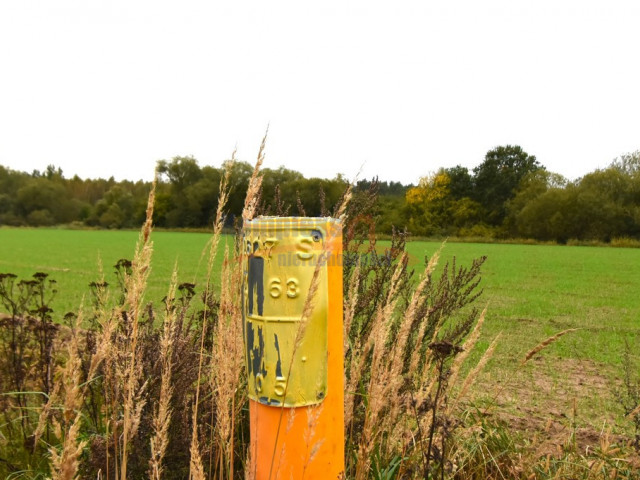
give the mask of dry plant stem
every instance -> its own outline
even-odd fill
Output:
[[[421,422],[419,420],[419,416],[418,412],[416,408],[417,402],[415,398],[412,390],[410,388],[409,392],[410,396],[410,403],[412,407],[413,413],[416,419],[416,428],[418,436],[418,440],[421,444],[424,437],[421,426]],[[419,449],[422,458],[424,471],[427,472],[428,468],[427,457],[425,449]]]
[[[477,342],[480,336],[481,329],[485,319],[487,309],[485,307],[480,316],[473,330],[465,342],[462,346],[462,352],[458,355],[457,355],[452,363],[450,371],[449,384],[453,385],[456,383],[459,372],[462,365],[467,358]]]
[[[96,351],[92,356],[84,388],[82,392],[82,398],[85,397],[87,385],[94,380],[97,370],[108,354],[108,350],[110,346],[110,341],[113,330],[112,324],[104,322],[103,334],[98,339],[96,347]],[[62,382],[56,382],[47,402],[44,406],[40,413],[37,426],[34,432],[34,439],[33,444],[37,445],[46,427],[48,418],[52,407],[59,398]],[[73,340],[77,342],[75,336],[81,324],[77,319],[73,331]],[[105,291],[100,294],[102,298],[98,300],[102,303],[100,304],[105,304],[109,294]],[[79,317],[82,317],[82,308],[85,299],[81,302]],[[101,281],[104,281],[100,262]],[[75,347],[77,353],[77,343]]]
[[[376,421],[379,419],[377,415],[383,400],[380,398],[382,393],[380,383],[376,382],[375,378],[379,371],[380,353],[379,343],[384,340],[384,315],[381,307],[377,314],[371,330],[371,337],[376,339],[373,343],[373,347],[374,351],[371,363],[371,377],[367,391],[368,403],[365,414],[365,418],[358,449],[358,458],[355,475],[356,480],[364,480],[368,478],[370,463],[371,452],[375,444],[375,438],[378,432],[376,428]]]
[[[360,267],[359,262],[355,267],[350,280],[348,292],[348,300],[344,314],[344,328],[343,335],[345,344],[343,354],[346,355],[350,348],[349,341],[349,334],[354,316],[358,298],[358,295]]]
[[[406,255],[405,253],[396,267],[390,283],[390,287],[385,305],[378,310],[362,352],[359,344],[352,352],[349,381],[346,391],[355,393],[363,372],[366,360],[372,350],[376,345],[384,344],[387,338],[390,321],[385,322],[385,319],[390,319],[390,316],[395,308],[395,301],[392,306],[390,303],[396,296],[399,281]],[[345,425],[349,425],[353,417],[353,413],[354,397],[351,395],[346,397],[345,406]]]
[[[242,363],[242,359],[238,326],[242,320],[236,312],[232,273],[239,275],[241,271],[231,272],[228,247],[225,247],[225,252],[221,277],[220,313],[213,348],[212,357],[217,368],[213,370],[211,377],[213,397],[218,415],[218,430],[221,434],[219,452],[227,454],[229,478],[233,478],[234,473],[233,446],[235,423],[235,393],[238,387]],[[224,220],[224,212],[229,196],[229,181],[236,152],[234,151],[224,176],[221,180],[219,189],[220,193],[214,228],[215,250],[213,246],[209,258],[207,279],[209,284],[212,275],[213,259],[215,258]],[[225,448],[230,441],[230,447]]]
[[[419,401],[422,401],[433,392],[433,389],[437,381],[437,377],[434,373],[438,364],[433,362],[435,358],[432,349],[427,349],[424,361],[424,365],[421,376],[418,381],[421,386],[427,385],[427,387],[422,389],[422,395]],[[433,333],[429,342],[429,344],[435,342],[439,334],[443,319],[441,317],[436,323]]]
[[[268,128],[264,136],[258,153],[256,162],[248,187],[242,214],[243,224],[253,219],[258,205],[262,180],[260,173],[260,169],[265,157],[265,151]],[[256,478],[257,471],[256,452],[249,451],[247,463],[249,466],[246,474],[247,478]],[[238,267],[237,268],[238,273],[242,271],[242,266],[245,260],[244,249],[240,249],[240,251],[236,258]],[[236,282],[237,292],[237,299],[242,295],[242,282],[239,277]],[[240,317],[239,321],[242,321]]]
[[[208,289],[211,280],[214,261],[217,254],[218,246],[221,236],[225,217],[224,213],[229,197],[229,182],[235,160],[236,150],[232,154],[231,159],[226,166],[225,172],[220,181],[218,202],[214,224],[214,231],[211,243],[210,248],[207,266],[207,277]]]
[[[59,397],[60,393],[60,389],[62,384],[61,382],[55,382],[53,389],[50,393],[47,401],[43,407],[39,415],[38,423],[34,432],[34,445],[38,444],[44,432],[47,427],[47,421],[51,412],[51,409],[55,402]]]
[[[64,386],[63,418],[68,430],[64,436],[63,447],[60,455],[55,449],[50,448],[52,479],[72,479],[76,477],[80,454],[87,442],[78,442],[79,431],[82,417],[81,410],[88,386],[106,355],[105,342],[99,342],[96,351],[91,360],[86,382],[83,381],[77,334],[82,322],[82,308],[76,319],[71,339],[67,345],[68,357],[66,364],[60,371],[60,380],[55,383],[54,389],[40,415],[38,425],[34,434],[34,446],[38,443],[42,434],[52,407],[61,397],[61,390]]]
[[[190,449],[190,477],[194,479],[204,479],[204,469],[199,449],[198,434],[198,423],[197,419],[200,390],[200,384],[202,376],[202,367],[204,355],[204,342],[207,331],[206,327],[207,323],[207,309],[205,303],[204,319],[203,317],[199,354],[198,372],[196,386],[196,390],[192,415],[192,435]]]
[[[470,372],[465,379],[455,400],[450,407],[451,411],[458,403],[464,397],[475,380],[491,358],[497,346],[501,334],[499,333],[494,339],[477,364]]]
[[[245,480],[255,480],[256,476],[256,472],[257,468],[255,460],[255,452],[249,447],[247,455],[245,466],[245,474],[244,476]]]
[[[408,370],[412,375],[417,376],[418,372],[418,367],[420,360],[424,358],[420,355],[421,353],[421,348],[416,348],[410,357],[409,370]],[[424,339],[428,325],[431,320],[428,313],[422,321],[421,321],[419,326],[415,344],[418,346],[423,344]],[[430,357],[429,352],[427,352],[427,356],[425,359],[425,365],[427,365]],[[438,330],[436,327],[436,332]]]
[[[421,356],[422,348],[415,348],[410,357],[408,374],[414,375],[415,383],[420,386],[424,385],[429,375],[429,366],[432,359],[431,350],[427,350],[425,357]],[[427,328],[433,320],[427,312],[425,318],[421,320],[416,337],[415,346],[423,344]],[[432,336],[431,342],[435,341],[438,334],[441,320],[437,320]],[[444,244],[432,258],[429,263],[435,258],[437,263]],[[418,367],[421,359],[424,361],[421,376]],[[430,394],[431,390],[429,387],[427,390]]]
[[[225,164],[225,170],[221,177],[219,188],[218,200],[215,219],[213,223],[213,229],[214,233],[202,252],[198,264],[198,268],[194,274],[193,281],[195,285],[197,278],[197,271],[204,257],[208,252],[207,261],[207,281],[210,281],[213,268],[213,264],[218,248],[218,244],[221,237],[221,233],[224,225],[225,217],[224,211],[230,194],[230,187],[229,183],[233,168],[236,162],[236,150],[234,150],[229,160]]]
[[[364,480],[368,478],[371,454],[376,439],[380,433],[380,427],[384,420],[380,414],[390,390],[388,379],[385,374],[387,367],[385,362],[386,356],[386,342],[389,337],[391,323],[398,299],[397,294],[402,272],[404,268],[406,252],[397,265],[391,280],[389,291],[385,305],[379,308],[372,327],[368,343],[373,350],[371,365],[371,376],[368,388],[368,396],[369,402],[366,410],[364,424],[358,450],[358,460],[355,475],[356,480]]]
[[[353,417],[353,412],[356,392],[360,381],[366,359],[370,353],[372,344],[368,340],[363,349],[358,341],[353,348],[349,370],[349,381],[346,388],[347,395],[345,397],[345,425],[351,425]]]
[[[239,273],[230,269],[229,251],[226,247],[221,278],[222,278],[219,319],[215,331],[212,356],[214,368],[211,375],[213,398],[217,415],[217,427],[220,461],[226,458],[228,463],[224,467],[229,473],[229,478],[233,478],[233,445],[235,425],[235,396],[239,387],[241,370],[243,363],[243,356],[241,331],[239,327],[241,320],[241,313],[237,307],[237,290],[233,287],[237,284],[235,276]]]
[[[416,399],[418,404],[423,405],[427,403],[436,389],[434,400],[430,403],[432,412],[432,416],[425,415],[421,417],[416,417],[417,426],[416,429],[418,432],[430,432],[430,438],[432,438],[435,426],[434,422],[436,411],[440,409],[443,398],[440,395],[440,389],[442,385],[444,362],[434,355],[431,349],[428,349],[422,374],[418,377],[418,381],[416,389]],[[435,342],[441,326],[441,320],[437,324],[431,339],[431,343]],[[419,437],[420,444],[423,444],[425,438]],[[430,462],[428,454],[426,457],[428,466]],[[429,448],[429,455],[431,451]]]
[[[117,368],[115,365],[118,348],[116,344],[116,337],[114,334],[117,328],[116,312],[110,312],[105,308],[100,308],[98,318],[98,322],[101,328],[98,340],[99,348],[103,351],[105,368],[104,369],[104,376],[105,416],[107,419],[105,423],[106,428],[105,437],[109,440],[109,427],[111,423],[117,416],[115,404],[118,395],[116,379],[116,372]],[[106,451],[106,465],[105,463],[106,478],[110,479],[110,472],[109,449],[107,446]],[[108,291],[105,290],[104,297],[99,298],[99,304],[104,306],[108,304]],[[118,452],[118,445],[115,441],[115,455],[117,460]],[[114,462],[116,470],[115,478],[118,478],[117,462]],[[104,281],[104,276],[101,274],[101,281]],[[114,434],[113,438],[117,438]]]
[[[231,421],[230,444],[229,450],[232,454],[229,458],[230,462],[230,478],[233,479],[234,468],[234,464],[232,455],[235,450],[234,444],[235,436],[236,418],[240,417],[243,409],[244,403],[241,399],[246,398],[246,385],[242,385],[242,374],[244,367],[243,313],[239,305],[241,305],[243,278],[243,271],[240,267],[232,270],[231,280],[229,288],[234,296],[231,297],[230,310],[230,321],[233,328],[231,331],[233,342],[233,350],[235,353],[235,360],[232,365],[235,365],[233,379],[233,385],[228,387],[228,391],[232,392],[231,405],[232,416]],[[242,261],[236,256],[234,260],[236,265],[242,265]],[[241,391],[240,401],[237,401],[236,396]],[[239,256],[241,260],[244,250]]]
[[[60,455],[55,448],[49,448],[52,476],[52,480],[71,480],[77,478],[77,473],[80,455],[87,442],[78,440],[81,423],[81,408],[84,397],[81,385],[82,381],[81,360],[79,354],[78,341],[75,329],[68,346],[68,352],[69,358],[60,373],[61,381],[64,385],[63,419],[66,429],[64,437],[62,451]],[[76,326],[79,327],[82,316],[80,313],[76,320]]]
[[[253,219],[258,205],[260,189],[262,184],[262,177],[260,174],[260,169],[264,160],[266,143],[268,132],[268,127],[260,146],[254,170],[250,179],[243,209],[242,218],[244,223]]]
[[[202,376],[202,370],[204,355],[204,343],[207,332],[207,324],[209,316],[208,300],[212,286],[212,272],[224,221],[224,213],[229,194],[229,180],[232,168],[235,161],[235,150],[231,160],[227,165],[225,173],[222,177],[220,182],[218,203],[214,225],[213,237],[211,241],[207,266],[207,282],[205,292],[205,301],[199,355],[198,372],[195,397],[192,418],[192,436],[190,450],[190,474],[192,478],[197,479],[204,478],[204,469],[199,449],[198,434],[198,410],[200,398],[200,387]]]
[[[346,220],[347,214],[346,215],[347,208],[353,196],[353,186],[352,188],[353,183],[350,183],[347,188],[340,204],[338,208],[336,209],[335,218],[339,219],[339,220],[343,226]]]
[[[204,470],[199,452],[199,445],[196,436],[195,441],[192,436],[191,450],[190,465],[190,478],[194,480],[203,480],[206,478],[205,475]]]
[[[556,334],[548,338],[529,351],[526,355],[521,363],[523,365],[534,356],[549,345],[557,340],[561,337],[568,333],[579,330],[576,327],[571,329],[567,329]]]
[[[355,391],[349,380],[356,374],[353,370],[355,356],[360,350],[360,343],[358,337],[354,345],[349,345],[349,333],[354,316],[358,298],[359,277],[360,271],[360,265],[357,263],[351,277],[348,292],[348,302],[345,309],[344,318],[344,329],[343,333],[344,343],[343,355],[346,357],[347,353],[351,350],[351,355],[350,374],[348,380],[346,377],[346,368],[344,381],[345,389],[344,417],[345,427],[349,426],[351,422],[351,417],[353,410]]]
[[[235,356],[233,352],[227,350],[230,343],[233,348],[233,342],[226,338],[232,325],[227,324],[230,320],[231,286],[228,248],[225,248],[221,277],[220,308],[218,322],[215,328],[212,356],[211,373],[211,388],[213,393],[212,400],[214,404],[214,409],[217,413],[217,426],[216,430],[217,436],[220,471],[224,470],[223,458],[227,455],[234,456],[225,448],[233,427],[229,410],[229,405],[234,395],[232,377],[235,370],[235,366],[227,355]],[[232,462],[227,466],[231,469]],[[229,393],[228,387],[233,390]]]
[[[307,448],[303,462],[303,470],[301,480],[304,480],[306,472],[307,466],[312,462],[320,448],[324,442],[324,439],[320,439],[312,445],[310,444],[314,434],[316,425],[323,408],[323,404],[322,404],[316,408],[307,407],[306,411],[307,415],[307,424],[304,431],[304,441]]]
[[[640,405],[639,405],[626,416],[630,418],[638,414],[640,414]]]
[[[348,292],[348,302],[345,309],[344,318],[344,333],[343,331],[344,345],[343,354],[346,358],[347,353],[351,350],[351,361],[349,371],[349,378],[347,378],[346,369],[344,382],[345,388],[344,419],[346,429],[350,425],[355,397],[355,388],[351,383],[351,378],[356,374],[354,370],[355,362],[354,360],[360,351],[360,339],[356,338],[354,346],[349,344],[350,338],[349,334],[354,316],[358,298],[358,293],[360,270],[360,265],[357,263],[351,277]]]
[[[174,305],[177,282],[177,265],[175,265],[173,271],[169,289],[166,300],[166,306],[162,336],[160,340],[160,359],[162,366],[160,398],[152,420],[153,435],[150,440],[151,454],[149,476],[151,480],[161,480],[163,468],[162,462],[169,442],[168,431],[171,419],[171,409],[170,404],[173,391],[171,384],[172,368],[173,341],[175,332],[176,311]]]
[[[388,380],[387,388],[389,392],[400,392],[404,380],[403,375],[405,354],[407,345],[419,306],[424,300],[424,296],[426,288],[430,281],[431,276],[437,265],[442,247],[431,257],[419,283],[413,292],[411,300],[402,320],[401,324],[394,340],[390,354],[390,359],[387,364],[385,376]],[[401,402],[402,398],[400,395],[391,395],[392,400],[390,411],[385,417],[385,425],[389,431],[393,431],[398,424],[397,419],[400,413],[402,406]]]
[[[436,425],[436,415],[441,399],[440,395],[444,386],[445,379],[444,376],[444,372],[445,358],[439,358],[437,369],[438,370],[437,387],[433,404],[431,408],[432,412],[431,422],[429,432],[428,443],[426,453],[426,462],[425,479],[428,478],[429,468],[430,465],[432,448]]]
[[[127,292],[125,302],[125,306],[130,324],[130,329],[128,346],[126,375],[124,385],[124,400],[122,446],[120,465],[120,474],[123,479],[127,479],[127,467],[128,445],[137,430],[144,402],[141,397],[140,382],[142,373],[141,352],[138,346],[139,323],[141,315],[143,297],[150,268],[152,245],[150,241],[157,174],[156,174],[149,195],[146,214],[146,220],[142,228],[132,265],[131,275],[126,277]]]

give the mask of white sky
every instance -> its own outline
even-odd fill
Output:
[[[203,165],[219,166],[237,145],[239,159],[253,161],[265,128],[270,125],[265,167],[287,166],[310,176],[332,177],[339,172],[352,179],[364,165],[360,177],[413,183],[431,171],[460,164],[471,169],[481,163],[487,150],[501,144],[519,144],[549,169],[573,179],[606,165],[621,154],[640,149],[640,1],[515,1],[306,1],[0,0],[0,165],[29,172],[53,164],[62,168],[66,176],[151,179],[156,160],[191,154]]]

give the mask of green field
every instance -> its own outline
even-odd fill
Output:
[[[484,293],[478,302],[488,307],[485,337],[503,331],[504,353],[515,358],[541,339],[566,328],[581,328],[577,332],[551,347],[560,357],[583,358],[614,365],[620,361],[624,337],[636,335],[640,326],[640,249],[467,243],[446,243],[443,249],[439,266],[455,257],[459,266],[469,265],[472,259],[486,254],[481,283]],[[89,293],[88,283],[98,279],[98,263],[102,261],[106,281],[116,284],[113,266],[120,258],[132,259],[138,236],[138,231],[82,231],[51,229],[4,229],[0,230],[0,273],[14,273],[26,279],[39,270],[57,281],[58,293],[52,304],[57,314],[77,310],[83,296]],[[206,248],[211,235],[202,233],[154,232],[152,236],[154,249],[148,300],[157,302],[164,296],[173,267],[177,263],[179,271],[179,281],[202,282],[206,272]],[[422,271],[425,256],[429,257],[441,247],[440,243],[415,241],[408,244],[411,266],[418,271]],[[216,257],[219,266],[222,258],[221,254]]]
[[[483,392],[488,399],[515,415],[532,416],[542,409],[554,409],[564,416],[574,398],[587,413],[583,419],[585,424],[602,427],[602,421],[618,422],[611,390],[621,376],[621,363],[626,340],[638,346],[640,319],[640,249],[528,245],[447,243],[442,253],[440,267],[455,256],[459,265],[468,266],[472,259],[484,255],[489,257],[483,267],[481,287],[485,290],[477,305],[488,308],[482,339],[474,356],[476,360],[496,335],[501,332],[500,343],[495,355],[479,382],[491,385],[492,390]],[[4,229],[0,230],[0,273],[12,272],[24,279],[39,271],[49,273],[57,282],[59,292],[52,304],[57,316],[77,309],[83,297],[89,294],[88,283],[98,279],[98,261],[102,261],[107,282],[116,283],[112,267],[119,258],[132,258],[138,235],[136,231],[80,231],[49,229]],[[206,269],[205,250],[211,235],[195,233],[153,232],[154,253],[147,300],[157,302],[164,296],[174,264],[178,264],[180,281],[202,282]],[[411,264],[418,270],[422,270],[425,256],[430,256],[442,246],[439,242],[415,242],[408,243]],[[518,364],[528,351],[550,335],[569,328],[580,329],[561,338],[523,367]],[[525,400],[521,391],[528,392]]]
[[[57,281],[58,293],[52,303],[52,309],[61,316],[68,311],[77,311],[82,299],[90,294],[89,283],[99,279],[99,262],[102,262],[105,279],[109,284],[117,285],[113,267],[120,258],[133,259],[139,231],[103,231],[44,229],[2,229],[0,231],[0,273],[14,273],[21,278],[28,278],[36,272],[44,272]],[[147,301],[158,302],[166,294],[174,264],[178,264],[179,282],[201,283],[206,275],[207,248],[211,235],[203,233],[154,232],[152,270],[150,274]],[[217,255],[217,267],[221,266],[222,255]]]
[[[620,359],[624,337],[638,334],[640,326],[640,249],[535,245],[449,243],[445,247],[442,255],[443,261],[456,256],[459,265],[469,265],[472,259],[481,255],[488,256],[483,268],[483,282],[484,294],[479,301],[488,307],[485,329],[491,332],[504,331],[504,350],[515,357],[534,346],[536,341],[568,328],[582,329],[551,347],[559,356],[588,359],[598,362],[616,364]],[[440,245],[436,243],[412,242],[407,249],[417,259],[434,252]]]
[[[512,418],[516,429],[546,430],[550,424],[565,428],[573,414],[574,399],[577,407],[577,424],[594,433],[610,426],[614,431],[632,428],[616,399],[616,393],[622,393],[623,359],[627,342],[632,350],[632,358],[637,362],[640,343],[640,249],[538,245],[484,244],[450,243],[444,247],[441,263],[455,255],[459,265],[469,265],[473,257],[486,255],[481,285],[485,292],[478,302],[488,308],[481,340],[469,363],[473,365],[496,335],[501,335],[494,357],[478,381],[477,396],[486,400],[496,414]],[[523,366],[521,362],[528,351],[555,333],[572,328],[579,329],[560,338]],[[417,261],[440,247],[438,243],[412,242],[407,247]]]

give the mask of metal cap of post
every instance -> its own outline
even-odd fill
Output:
[[[340,221],[331,218],[283,217],[259,217],[244,224],[243,237],[246,261],[244,268],[243,303],[245,355],[250,403],[250,468],[255,469],[255,480],[296,479],[338,479],[344,477],[344,421],[342,239]],[[317,287],[311,311],[307,300],[315,273]],[[308,315],[303,315],[306,306]]]

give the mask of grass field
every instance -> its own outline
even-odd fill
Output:
[[[456,256],[459,265],[468,265],[473,258],[483,255],[488,257],[483,269],[483,301],[488,306],[488,318],[484,329],[489,333],[504,332],[503,349],[513,360],[534,345],[536,341],[568,328],[581,329],[550,347],[550,351],[563,358],[587,359],[601,363],[616,365],[621,358],[623,339],[637,335],[640,327],[640,299],[638,295],[640,283],[640,249],[530,245],[480,244],[456,243],[445,245],[443,260]],[[407,248],[417,261],[440,248],[438,243],[412,242]]]
[[[47,229],[0,229],[0,273],[15,273],[20,278],[28,278],[36,272],[44,272],[57,281],[58,293],[51,304],[54,311],[61,316],[67,311],[77,311],[83,297],[89,295],[88,283],[99,280],[99,261],[103,264],[104,275],[107,282],[115,285],[117,281],[113,267],[120,258],[132,259],[139,233],[138,231],[102,231]],[[150,276],[148,301],[158,302],[166,293],[173,268],[178,263],[179,281],[196,283],[206,276],[207,245],[211,235],[202,233],[153,232],[154,249],[152,270]],[[222,255],[217,255],[218,268],[222,260]]]
[[[459,265],[468,266],[473,258],[486,255],[481,286],[484,290],[478,306],[487,306],[487,316],[481,341],[470,363],[474,363],[498,332],[502,335],[497,351],[480,381],[479,397],[517,420],[527,423],[523,427],[536,426],[536,420],[556,416],[559,422],[567,418],[575,398],[584,425],[598,430],[606,421],[624,429],[611,390],[621,376],[621,363],[626,341],[639,345],[640,307],[637,290],[640,283],[640,249],[554,246],[447,243],[442,253],[440,268],[455,256]],[[136,231],[79,231],[48,229],[4,229],[0,230],[0,273],[12,272],[25,279],[38,271],[49,273],[57,282],[59,292],[52,305],[60,319],[66,311],[76,311],[83,297],[89,293],[88,283],[98,279],[98,258],[103,262],[106,281],[116,283],[112,267],[119,258],[132,258],[138,235]],[[158,302],[165,294],[173,266],[177,261],[180,281],[197,282],[205,275],[206,266],[202,256],[210,236],[196,233],[153,232],[154,252],[148,300]],[[442,246],[438,242],[411,242],[408,246],[412,266],[421,271],[425,256],[430,256]],[[547,337],[569,328],[580,329],[564,336],[523,367],[520,362],[528,351]],[[482,392],[482,385],[492,385],[489,390]]]
[[[640,343],[640,268],[640,249],[535,245],[483,244],[450,243],[444,247],[443,260],[455,255],[459,265],[468,265],[475,256],[486,255],[481,286],[485,291],[479,302],[487,307],[487,316],[478,350],[469,363],[474,364],[493,338],[500,332],[501,337],[493,359],[483,374],[477,393],[494,406],[498,414],[511,416],[515,424],[525,429],[548,429],[550,420],[565,428],[573,413],[574,399],[577,407],[577,424],[594,431],[601,431],[607,425],[623,430],[630,428],[615,398],[615,391],[620,389],[623,375],[622,364],[626,341],[637,354]],[[545,339],[558,332],[574,328],[579,330],[567,334],[549,346],[525,365],[520,365],[525,354]],[[416,262],[440,248],[439,243],[411,242],[408,247]]]

